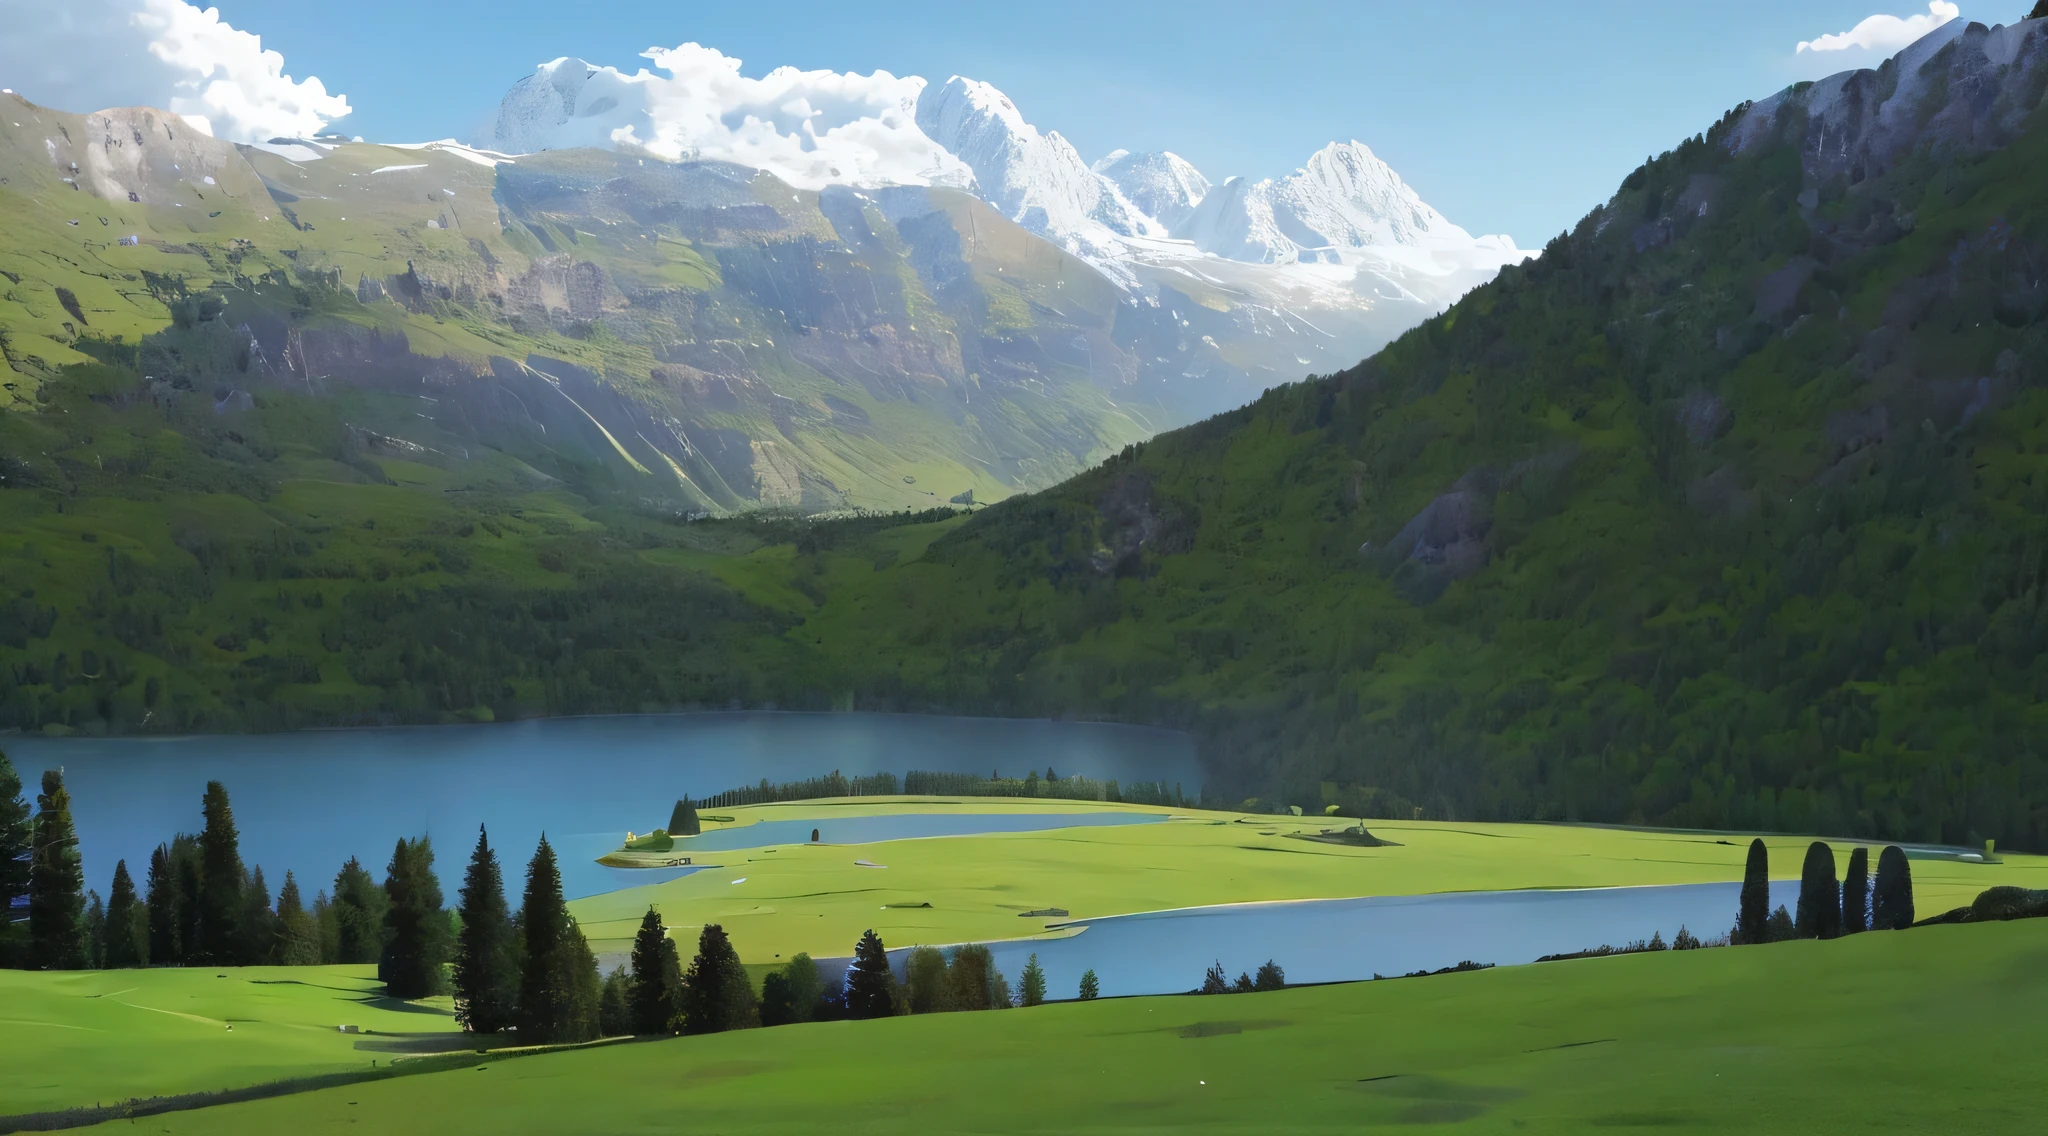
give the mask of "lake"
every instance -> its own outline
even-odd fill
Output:
[[[544,830],[556,849],[570,898],[653,881],[654,872],[606,868],[591,861],[618,846],[628,829],[642,833],[667,823],[673,802],[758,782],[797,780],[838,771],[850,776],[918,769],[942,772],[1056,770],[1063,776],[1180,783],[1191,797],[1202,780],[1191,736],[1171,731],[1110,724],[883,714],[708,713],[547,719],[499,724],[318,731],[264,735],[107,739],[0,737],[32,797],[42,769],[63,766],[81,842],[87,885],[105,896],[116,860],[125,858],[140,888],[151,849],[181,831],[198,832],[204,784],[219,779],[230,790],[245,863],[262,865],[273,894],[292,869],[309,903],[351,854],[380,878],[398,838],[431,835],[447,902],[452,906],[480,823],[488,825],[516,909],[526,863]]]
[[[1658,886],[1461,893],[1225,905],[1052,923],[1048,927],[1086,927],[1066,939],[990,943],[996,965],[1015,986],[1029,955],[1036,953],[1047,978],[1049,997],[1072,998],[1085,969],[1095,969],[1103,996],[1176,993],[1196,989],[1211,963],[1221,963],[1232,980],[1271,959],[1282,967],[1290,984],[1346,981],[1440,969],[1467,960],[1505,965],[1533,962],[1539,956],[1626,943],[1661,933],[1668,944],[1682,925],[1703,939],[1726,933],[1736,918],[1739,882]],[[1772,882],[1771,905],[1797,906],[1798,880]],[[842,974],[847,959],[820,960],[828,981]],[[890,951],[900,975],[904,952]]]

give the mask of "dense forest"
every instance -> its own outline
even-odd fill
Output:
[[[199,311],[142,347],[66,373],[37,412],[0,415],[1,729],[210,730],[742,704],[1100,717],[1186,727],[1202,737],[1212,801],[1341,806],[1355,815],[1592,820],[2048,847],[2041,594],[2048,563],[2048,312],[2044,34],[2032,25],[1996,33],[1974,26],[1937,52],[1746,106],[1642,167],[1566,235],[1353,370],[1275,389],[1248,407],[1151,440],[1056,488],[960,516],[695,521],[632,499],[594,469],[456,463],[395,450],[350,422],[396,413],[373,394],[322,397],[266,386],[235,414],[205,396],[227,318]]]

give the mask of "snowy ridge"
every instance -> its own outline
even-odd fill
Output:
[[[1161,152],[1136,154],[1119,148],[1096,163],[1092,169],[1117,187],[1134,207],[1171,230],[1186,221],[1211,188],[1209,180],[1189,162],[1172,152]]]

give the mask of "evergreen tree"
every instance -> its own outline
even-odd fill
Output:
[[[1737,944],[1760,944],[1766,942],[1770,892],[1768,873],[1768,852],[1763,839],[1755,838],[1749,846],[1739,901],[1738,917],[1731,941]]]
[[[151,854],[147,877],[146,907],[149,938],[148,961],[157,965],[176,965],[183,962],[179,931],[178,888],[168,846],[160,844]]]
[[[1887,846],[1880,854],[1873,892],[1873,909],[1872,928],[1879,930],[1901,930],[1910,927],[1915,920],[1915,914],[1910,865],[1903,851],[1898,846]]]
[[[203,863],[198,841],[188,833],[175,836],[169,849],[175,884],[175,909],[178,931],[179,965],[199,965],[202,961],[199,956],[201,940],[200,919]]]
[[[1261,992],[1280,990],[1286,986],[1283,969],[1270,959],[1257,970],[1253,983],[1254,989]]]
[[[667,831],[672,837],[701,835],[701,823],[694,805],[690,798],[686,797],[676,802],[674,807]]]
[[[127,968],[147,966],[150,956],[150,927],[147,910],[139,900],[132,878],[125,864],[125,859],[117,862],[110,891],[106,915],[107,925],[107,941],[104,965],[110,968]]]
[[[970,1011],[994,1008],[994,968],[992,956],[987,947],[979,944],[968,944],[954,948],[950,953],[948,975],[953,1009]]]
[[[988,985],[990,1009],[1006,1009],[1015,1007],[1015,999],[1008,980],[1001,971],[990,965]]]
[[[87,964],[83,922],[84,914],[83,879],[77,839],[70,815],[70,800],[59,771],[44,771],[37,807],[29,881],[28,966],[32,969],[80,969]]]
[[[764,976],[760,1005],[760,1022],[763,1027],[774,1027],[795,1023],[793,1000],[786,975],[778,969]]]
[[[956,1009],[946,955],[937,947],[922,945],[911,949],[905,959],[904,1001],[907,1012],[914,1015],[943,1012]]]
[[[529,866],[519,926],[525,938],[518,1006],[518,1027],[522,1043],[587,1041],[597,1034],[599,992],[595,961],[580,930],[567,910],[555,854],[543,835]]]
[[[2035,19],[2048,18],[2048,0],[2038,0],[2028,14],[2027,19]]]
[[[704,1034],[746,1028],[756,1024],[756,1007],[751,983],[721,924],[708,924],[701,931],[698,952],[685,971],[683,981],[683,1033]]]
[[[891,1016],[894,1012],[893,998],[894,984],[884,944],[872,929],[868,929],[860,939],[846,975],[844,997],[847,1016],[857,1021]]]
[[[471,1032],[495,1033],[515,1023],[520,973],[515,957],[514,933],[506,901],[500,866],[482,826],[460,893],[460,929],[454,967],[454,985],[458,1019]]]
[[[1254,982],[1248,973],[1241,972],[1231,988],[1231,993],[1246,993],[1253,992],[1255,988]]]
[[[339,941],[340,935],[339,914],[323,888],[317,893],[308,913],[314,926],[320,964],[325,965],[339,962]]]
[[[276,916],[271,907],[271,898],[261,867],[250,869],[242,890],[242,907],[238,915],[238,961],[243,965],[264,965],[274,962],[278,929]]]
[[[1021,1005],[1025,1007],[1037,1006],[1044,1003],[1046,994],[1046,979],[1034,951],[1028,958],[1027,963],[1020,975],[1020,985]]]
[[[1800,938],[1832,939],[1840,933],[1841,899],[1832,850],[1825,842],[1816,841],[1809,845],[1802,868],[1801,886],[1795,919],[1795,928]]]
[[[817,1020],[824,995],[823,984],[815,964],[808,954],[800,952],[794,956],[776,973],[786,991],[790,1014],[788,1022],[799,1023]]]
[[[1081,978],[1078,993],[1079,1001],[1094,1000],[1099,997],[1099,981],[1095,972],[1092,968],[1085,971]]]
[[[201,869],[197,962],[218,966],[232,965],[241,961],[242,940],[239,928],[246,872],[239,853],[238,836],[227,791],[219,781],[208,781],[203,798],[204,827],[200,835]]]
[[[315,918],[304,908],[301,893],[292,872],[288,870],[285,881],[278,895],[276,911],[276,936],[273,954],[276,964],[288,966],[318,965],[321,960],[319,933]]]
[[[1205,995],[1222,994],[1230,992],[1230,985],[1226,973],[1217,960],[1205,972],[1203,981],[1198,992]]]
[[[1784,905],[1780,904],[1767,919],[1764,942],[1773,943],[1789,941],[1798,937],[1797,929],[1792,917]]]
[[[387,868],[384,946],[379,963],[379,979],[385,983],[388,996],[410,1000],[442,993],[446,987],[444,968],[450,954],[449,923],[439,882],[433,871],[434,856],[429,836],[413,840],[399,839]]]
[[[623,966],[619,966],[606,976],[602,984],[599,1008],[599,1030],[601,1036],[618,1037],[636,1032],[630,991],[632,982]]]
[[[677,964],[678,954],[672,949],[659,913],[650,905],[636,935],[631,954],[631,981],[628,993],[630,1032],[645,1035],[670,1033],[680,1010],[679,998],[682,979]]]
[[[25,951],[22,928],[16,926],[15,909],[28,896],[33,830],[31,807],[23,797],[23,785],[17,772],[4,753],[0,750],[0,967],[19,966]]]
[[[95,889],[87,892],[87,901],[82,925],[85,943],[86,969],[105,969],[105,960],[107,941],[107,920],[102,900]]]
[[[351,857],[337,874],[331,903],[336,935],[334,962],[355,965],[380,963],[383,949],[383,920],[388,898],[356,857]]]
[[[1868,929],[1869,878],[1868,865],[1868,849],[1859,845],[1852,851],[1842,887],[1841,933],[1845,935],[1859,933]]]

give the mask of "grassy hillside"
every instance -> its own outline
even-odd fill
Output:
[[[519,1130],[606,1134],[691,1128],[722,1132],[902,1131],[906,1114],[925,1132],[1325,1132],[1386,1125],[1459,1124],[1461,1132],[1578,1132],[1610,1128],[1772,1133],[2033,1132],[2037,1087],[2012,1062],[2035,1043],[2048,989],[2039,978],[2048,950],[2048,925],[2028,921],[1733,949],[1656,953],[1416,979],[1216,997],[1149,998],[758,1030],[529,1058],[147,1119],[153,1130],[215,1134],[384,1130],[490,1134]]]

